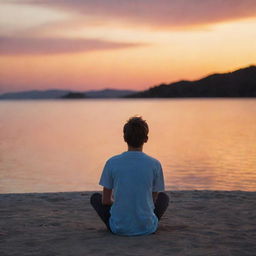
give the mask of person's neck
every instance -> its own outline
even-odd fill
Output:
[[[137,151],[142,152],[143,150],[143,146],[139,147],[136,147],[128,146],[128,151]]]

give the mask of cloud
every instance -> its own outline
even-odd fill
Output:
[[[141,46],[141,44],[131,43],[122,43],[90,39],[77,39],[55,38],[47,38],[13,37],[0,37],[0,55],[11,55],[24,54],[28,55],[41,54],[51,54],[70,53],[91,51],[102,50],[107,50],[124,48],[131,47]]]
[[[63,10],[75,13],[85,17],[90,17],[102,22],[109,20],[115,20],[121,22],[159,27],[179,27],[196,26],[246,18],[251,17],[256,17],[256,0],[171,0],[106,0],[54,0],[23,0],[16,3],[26,3]]]

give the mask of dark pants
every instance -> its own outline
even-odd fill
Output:
[[[106,225],[109,230],[111,231],[109,224],[110,212],[110,210],[111,206],[103,205],[102,202],[102,195],[99,193],[95,193],[91,196],[90,200],[91,204],[101,219]],[[169,202],[169,196],[163,192],[160,192],[158,195],[157,199],[156,199],[154,212],[158,219],[159,221],[166,210],[168,206]]]

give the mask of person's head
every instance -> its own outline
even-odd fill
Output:
[[[148,138],[148,134],[149,130],[148,125],[145,120],[142,119],[142,117],[138,117],[134,116],[136,117],[131,117],[126,123],[123,128],[123,133],[125,142],[131,147],[134,148],[139,148],[143,146],[143,144],[147,142]]]

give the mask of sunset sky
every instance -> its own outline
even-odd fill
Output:
[[[256,63],[256,0],[15,0],[0,0],[0,92],[55,88],[60,89],[87,90],[108,88],[131,89],[141,90],[163,82],[168,83],[183,79],[193,80],[215,72],[227,72]]]

